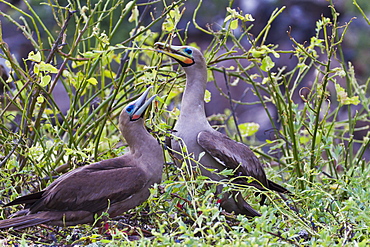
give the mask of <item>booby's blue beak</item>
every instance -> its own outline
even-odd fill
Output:
[[[152,96],[147,100],[146,99],[150,90],[152,87],[153,86],[149,87],[148,87],[144,93],[137,99],[133,102],[128,105],[125,110],[129,114],[131,122],[132,121],[134,121],[138,119],[143,116],[144,113],[147,108],[155,98],[158,95],[154,95]]]

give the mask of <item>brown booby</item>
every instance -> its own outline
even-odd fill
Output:
[[[217,181],[224,179],[231,179],[236,183],[254,186],[261,190],[271,189],[281,193],[288,193],[288,190],[277,184],[267,179],[265,172],[260,162],[253,152],[244,144],[234,141],[227,136],[213,129],[207,120],[205,112],[204,98],[207,80],[207,67],[205,59],[201,52],[196,48],[188,46],[172,46],[157,42],[154,47],[159,52],[163,53],[176,60],[184,69],[186,76],[186,84],[181,103],[180,116],[174,127],[174,133],[180,140],[172,140],[171,145],[173,150],[181,152],[180,141],[186,145],[188,153],[194,155],[194,159],[200,162],[200,168],[203,175]],[[224,193],[220,205],[228,212],[232,212],[249,216],[260,216],[260,214],[249,205],[243,198],[240,192],[234,191],[231,193]],[[225,169],[233,169],[234,175],[228,177],[216,174]],[[221,193],[222,187],[218,186],[217,193]],[[249,181],[248,177],[254,179],[254,181]]]
[[[155,183],[160,183],[164,161],[162,149],[156,139],[148,133],[144,125],[143,114],[156,95],[146,100],[150,87],[139,98],[124,108],[119,118],[119,128],[129,147],[129,152],[119,157],[98,162],[73,170],[61,176],[43,190],[39,192],[20,197],[4,206],[25,204],[26,215],[0,221],[0,229],[7,228],[21,229],[43,223],[48,225],[67,226],[94,222],[96,216],[100,216],[102,212],[106,212],[112,217],[119,215],[143,203],[150,195],[149,188]]]

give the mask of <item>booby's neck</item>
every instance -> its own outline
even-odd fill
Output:
[[[164,162],[162,149],[156,139],[150,134],[149,134],[144,125],[144,120],[141,118],[133,122],[126,121],[126,122],[121,121],[120,128],[121,132],[127,143],[129,147],[129,152],[122,156],[121,157],[128,159],[128,166],[136,167],[136,168],[144,170],[147,181],[146,182],[147,184],[160,183],[163,166]],[[125,117],[125,113],[124,115],[121,117]]]
[[[207,70],[206,66],[204,61],[204,63],[197,63],[192,66],[184,68],[187,77],[185,90],[182,99],[180,116],[177,125],[181,125],[183,124],[189,126],[189,125],[194,126],[198,125],[203,126],[210,126],[206,118],[205,110],[204,97],[206,88],[207,78]]]
[[[130,149],[130,154],[142,156],[141,155],[149,152],[155,152],[152,150],[156,150],[159,145],[155,138],[149,134],[144,125],[144,120],[141,118],[133,122],[127,122],[124,126],[120,124],[120,130]]]

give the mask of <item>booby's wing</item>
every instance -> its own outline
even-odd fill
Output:
[[[250,176],[258,180],[248,184],[250,184],[262,190],[266,188],[282,193],[291,194],[288,190],[282,186],[272,181],[267,179],[263,168],[257,157],[255,155],[248,147],[242,143],[237,142],[231,139],[227,136],[217,131],[201,131],[198,135],[197,140],[199,145],[216,160],[226,168],[235,170],[235,176]],[[236,182],[240,182],[243,183],[243,179],[236,179]]]
[[[19,197],[5,205],[2,207],[7,207],[9,206],[21,204],[25,204],[27,205],[32,204],[38,200],[41,199],[44,192],[45,191],[40,191],[35,193],[34,193]]]
[[[33,204],[30,209],[31,213],[35,213],[39,211],[88,211],[93,213],[106,209],[111,204],[127,199],[136,193],[140,193],[148,184],[146,173],[141,169],[133,164],[128,163],[127,156],[123,156],[118,158],[107,160],[89,165],[80,169],[66,177],[62,177],[54,182],[43,194],[42,199]]]
[[[252,151],[245,145],[241,143],[235,141],[231,139],[227,136],[219,132],[215,131],[201,131],[197,137],[198,144],[208,153],[216,160],[226,168],[235,170],[235,177],[244,176],[249,176],[254,178],[258,181],[254,181],[248,184],[252,185],[260,189],[263,189],[263,187],[268,188],[268,181],[262,166],[258,159]],[[243,181],[237,178],[236,182],[241,182]]]

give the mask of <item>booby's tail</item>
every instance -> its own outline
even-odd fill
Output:
[[[17,230],[33,226],[44,223],[50,221],[50,218],[44,217],[46,216],[43,211],[40,213],[22,216],[17,217],[3,220],[0,221],[0,229],[4,229],[13,227],[13,229]]]
[[[276,183],[271,181],[272,180],[268,180],[269,189],[280,193],[289,194],[287,195],[291,194],[291,192],[285,188],[280,185]]]

